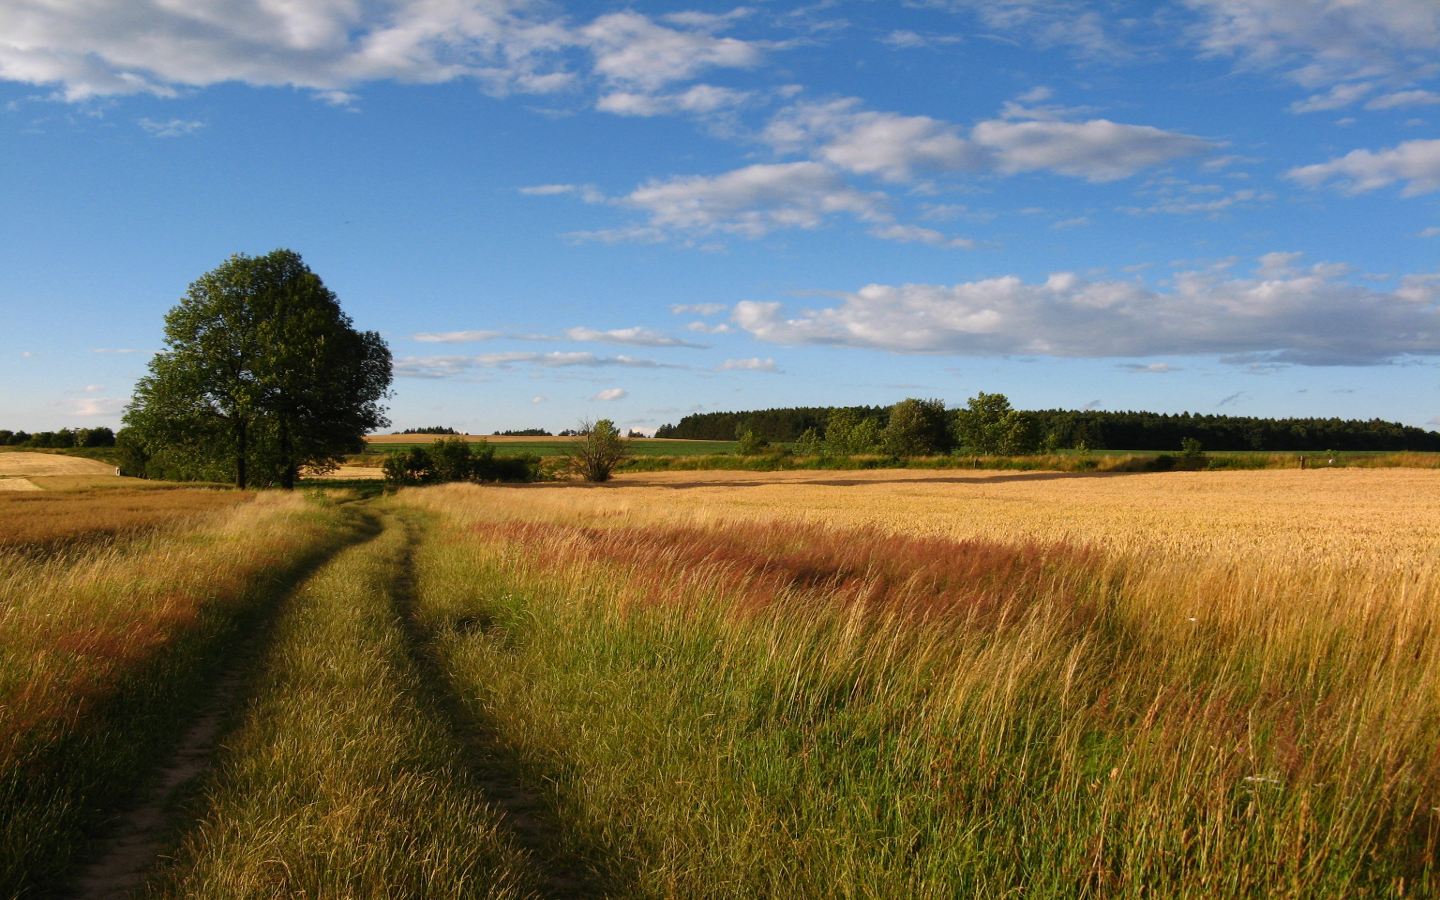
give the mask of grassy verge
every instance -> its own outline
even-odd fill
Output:
[[[52,884],[71,868],[105,811],[130,795],[149,763],[174,741],[218,661],[299,573],[343,539],[342,518],[335,510],[299,498],[270,495],[179,529],[156,532],[127,543],[43,558],[0,552],[0,809],[0,895],[24,895]]]
[[[1395,571],[1276,572],[1227,560],[1209,567],[1134,557],[1107,559],[1069,547],[932,540],[798,526],[641,527],[605,521],[518,522],[503,506],[524,497],[411,491],[395,501],[430,510],[438,521],[417,554],[420,622],[434,635],[456,693],[503,734],[569,820],[607,854],[636,861],[635,894],[650,896],[1080,896],[1395,895],[1438,890],[1440,689],[1433,576]]]
[[[200,823],[185,838],[175,867],[155,889],[160,895],[192,897],[289,896],[506,897],[533,895],[537,878],[524,854],[513,847],[498,816],[465,766],[462,746],[441,712],[432,705],[397,609],[407,582],[408,545],[404,530],[392,521],[373,540],[345,551],[319,571],[285,607],[253,701],[211,779]]]

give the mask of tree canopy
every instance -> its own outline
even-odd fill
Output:
[[[124,443],[137,450],[147,474],[175,478],[232,479],[237,486],[294,485],[302,467],[332,468],[344,454],[361,450],[365,433],[389,425],[383,405],[392,377],[390,352],[376,331],[357,331],[334,295],[294,251],[279,249],[258,258],[237,254],[192,283],[183,298],[165,317],[165,348],[152,359],[125,414]]]

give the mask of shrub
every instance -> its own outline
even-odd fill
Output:
[[[601,419],[594,422],[582,422],[579,432],[581,436],[570,456],[570,467],[588,481],[601,482],[609,480],[616,466],[629,455],[629,448],[610,419]]]

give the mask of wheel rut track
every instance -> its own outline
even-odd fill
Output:
[[[632,881],[623,866],[564,827],[562,816],[527,777],[520,759],[492,724],[473,715],[465,706],[444,669],[433,639],[416,617],[417,594],[414,561],[418,527],[406,519],[398,524],[405,529],[406,542],[392,594],[395,610],[405,632],[410,655],[422,678],[426,702],[466,751],[468,774],[476,791],[498,811],[516,844],[531,855],[537,867],[539,896],[546,898],[584,898],[631,895],[624,886]]]
[[[87,900],[137,894],[172,843],[174,834],[192,818],[183,806],[210,768],[249,691],[248,686],[274,635],[274,627],[280,612],[312,575],[341,552],[377,538],[382,531],[374,516],[356,516],[354,534],[319,553],[285,578],[285,586],[252,621],[239,626],[250,633],[233,657],[208,677],[212,683],[168,755],[145,775],[145,782],[136,801],[121,810],[95,844],[89,861],[78,868],[76,876],[58,895]]]

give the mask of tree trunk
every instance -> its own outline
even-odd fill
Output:
[[[282,415],[280,422],[279,431],[280,454],[283,467],[282,476],[282,487],[287,490],[293,490],[296,482],[297,468],[295,464],[293,444],[288,419]]]
[[[243,419],[237,417],[235,421],[235,431],[237,452],[236,459],[236,488],[244,490],[247,486],[248,479],[247,466],[248,445],[246,424]]]

